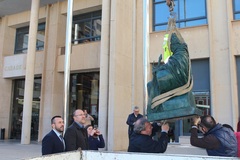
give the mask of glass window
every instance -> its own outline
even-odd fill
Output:
[[[19,80],[14,80],[14,96],[12,101],[13,107],[12,105],[11,122],[11,133],[10,138],[13,139],[21,139],[22,126],[23,106],[24,98],[25,80],[23,79]],[[31,140],[38,140],[38,136],[39,118],[40,103],[41,87],[41,78],[37,78],[35,79],[34,80],[33,97],[32,106],[32,110],[31,129]]]
[[[210,108],[211,97],[210,96],[210,74],[209,63],[209,59],[200,59],[198,60],[192,60],[191,63],[193,80],[193,86],[192,91],[194,95],[196,106],[203,111],[204,115],[211,115]],[[183,121],[182,119],[183,127],[183,135],[190,135],[189,131],[191,128],[191,120],[189,119],[184,119]]]
[[[240,20],[240,1],[238,0],[233,0],[233,7],[234,19],[236,20]]]
[[[236,72],[237,76],[237,87],[238,95],[237,93],[238,97],[238,107],[240,112],[240,56],[237,56],[236,59],[236,70],[237,74]]]
[[[101,11],[98,11],[94,12],[81,15],[77,15],[73,17],[73,23],[72,36],[72,40],[74,44],[83,43],[93,41],[99,41],[101,38]]]
[[[93,72],[89,73],[85,73],[71,74],[70,78],[71,80],[70,89],[70,93],[71,97],[70,98],[69,117],[69,126],[72,122],[72,113],[77,109],[87,110],[88,114],[90,114],[94,119],[95,120],[90,122],[93,126],[97,127],[98,123],[98,119],[99,93],[99,72]]]
[[[207,24],[206,4],[206,0],[174,0],[175,4],[174,11],[177,15],[177,27],[181,28],[185,27],[196,26],[200,25]],[[170,13],[169,14],[169,9],[167,5],[165,0],[153,0],[153,31],[158,31],[167,29],[168,18]]]
[[[24,53],[26,53],[28,49],[28,43],[29,31],[29,27],[24,27],[22,28],[18,28],[16,31],[16,37],[15,50],[15,54]],[[36,50],[43,50],[44,48],[45,29],[45,23],[41,23],[43,24],[39,24],[38,28],[37,35]]]

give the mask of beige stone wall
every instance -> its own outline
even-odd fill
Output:
[[[9,126],[9,120],[11,116],[10,114],[11,108],[12,87],[12,81],[8,79],[3,79],[3,68],[4,68],[3,64],[4,60],[4,56],[8,55],[13,52],[13,45],[10,45],[14,43],[14,37],[10,35],[12,35],[15,33],[13,29],[9,28],[7,25],[8,21],[8,17],[4,17],[6,18],[2,18],[1,21],[0,26],[1,24],[0,31],[0,78],[0,87],[1,85],[0,94],[0,119],[0,128],[5,128],[5,138],[8,138],[9,136],[8,134],[10,129]]]
[[[73,2],[73,13],[74,15],[86,13],[94,11],[101,10],[102,0],[78,0]],[[61,10],[61,14],[66,14],[67,12],[67,3],[69,2],[65,1],[63,3],[62,1]]]
[[[131,112],[131,78],[133,73],[132,68],[132,48],[133,44],[132,39],[132,1],[124,1],[124,3],[120,0],[111,1],[111,12],[110,35],[110,46],[109,69],[109,93],[108,130],[108,148],[111,150],[125,150],[128,144],[126,119],[128,114]]]
[[[63,116],[63,98],[64,74],[57,72],[57,59],[59,52],[58,53],[59,46],[62,46],[65,38],[65,34],[63,34],[65,29],[65,23],[66,17],[60,14],[61,3],[57,3],[48,7],[46,11],[46,27],[45,46],[44,63],[42,77],[41,100],[40,113],[40,117],[39,121],[40,125],[39,130],[39,141],[41,141],[43,136],[51,129],[50,123],[51,117],[56,116],[54,115],[59,115]]]
[[[144,106],[144,100],[143,93],[144,95],[143,87],[144,89],[143,72],[143,39],[142,41],[143,34],[142,29],[143,31],[143,14],[142,9],[143,7],[142,0],[136,0],[136,32],[132,34],[134,34],[136,42],[135,43],[135,54],[134,52],[135,58],[135,66],[134,75],[135,79],[134,84],[134,104],[140,107],[140,113],[143,114],[146,106]],[[130,113],[132,112],[132,108],[129,107],[128,110],[129,114]]]
[[[99,70],[100,64],[100,42],[98,41],[94,42],[92,42],[75,45],[72,46],[72,54],[70,55],[71,63],[71,71],[75,71],[73,72],[80,71],[85,71],[87,70],[92,71]],[[64,72],[64,65],[65,55],[59,55],[57,59],[57,68],[58,72]],[[64,50],[64,48],[61,48],[61,50]]]
[[[233,125],[235,120],[236,116],[234,112],[234,108],[238,106],[233,105],[236,100],[232,94],[237,87],[233,87],[233,80],[231,79],[233,74],[236,74],[236,68],[231,67],[235,61],[231,61],[232,57],[231,48],[229,48],[229,41],[231,38],[229,34],[232,29],[228,27],[228,23],[230,23],[228,18],[228,14],[233,14],[227,10],[227,2],[225,1],[220,2],[215,0],[216,1],[208,1],[207,6],[208,4],[208,10],[211,10],[211,12],[208,12],[209,24],[209,28],[210,60],[210,64],[211,92],[212,90],[211,96],[211,100],[212,114],[219,122],[224,123],[228,123]],[[231,72],[230,68],[235,70]],[[230,118],[233,117],[233,119]]]
[[[209,58],[210,53],[209,52],[209,45],[208,41],[209,35],[208,26],[206,25],[202,25],[204,26],[200,26],[184,28],[179,29],[179,31],[184,39],[188,46],[190,57],[191,59],[208,58]],[[152,32],[150,35],[150,61],[151,63],[159,61],[158,60],[159,55],[163,53],[163,47],[162,49],[163,39],[166,32],[164,31],[160,32]]]
[[[238,42],[240,41],[240,21],[233,21],[232,23],[231,21],[232,32],[232,36],[231,34],[232,38],[232,42],[231,40],[232,44],[232,48],[233,46],[232,50],[234,55],[239,56],[240,54],[240,46]]]

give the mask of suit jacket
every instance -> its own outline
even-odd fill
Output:
[[[89,148],[88,141],[88,137],[87,130],[85,128],[81,128],[76,122],[73,122],[67,129],[65,133],[64,138],[66,146],[66,151],[71,151],[76,150],[80,147],[83,150],[88,150]]]
[[[92,150],[98,150],[98,148],[104,148],[105,146],[105,142],[102,135],[100,135],[97,137],[89,136],[88,141],[89,145],[89,149]]]
[[[129,125],[128,130],[129,140],[131,135],[133,133],[134,123],[139,119],[143,117],[143,115],[142,114],[138,114],[136,118],[134,114],[135,113],[131,113],[131,115],[130,113],[127,119],[126,123]]]
[[[42,142],[42,155],[52,154],[57,153],[64,152],[64,145],[63,143],[52,129],[43,139]]]

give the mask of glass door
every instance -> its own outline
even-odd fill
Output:
[[[24,96],[25,80],[23,79],[19,80],[15,80],[14,83],[14,91],[12,104],[11,115],[11,128],[10,139],[21,139],[22,124],[23,106],[24,100]],[[40,101],[41,89],[41,78],[36,78],[34,81],[33,101],[32,104],[32,111],[31,130],[31,140],[37,140],[38,138],[39,118]]]

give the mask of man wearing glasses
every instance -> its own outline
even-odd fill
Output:
[[[229,129],[216,122],[214,118],[210,115],[206,115],[202,117],[194,117],[193,120],[193,125],[191,130],[191,134],[190,141],[191,145],[202,148],[205,148],[209,156],[220,156],[233,157],[237,157],[237,141],[235,136],[233,132]],[[198,130],[199,130],[203,133],[203,137],[202,138],[198,138]]]
[[[73,114],[73,118],[74,122],[68,127],[65,133],[64,138],[66,145],[66,151],[71,151],[76,150],[79,148],[81,148],[83,150],[87,150],[89,149],[88,142],[88,136],[87,131],[84,127],[85,121],[86,123],[86,118],[85,113],[80,109],[76,109]]]

